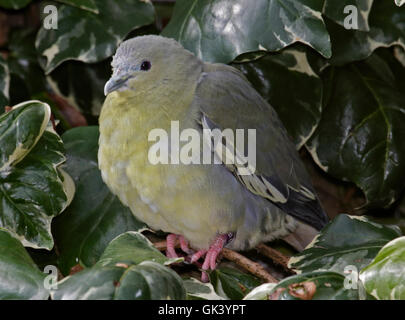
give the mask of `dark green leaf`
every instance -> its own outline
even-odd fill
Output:
[[[28,99],[32,99],[35,95],[46,91],[47,89],[46,79],[42,69],[39,64],[37,54],[35,47],[35,42],[36,30],[28,29],[17,29],[12,32],[9,41],[8,46],[10,53],[7,61],[12,80],[10,88],[10,100],[12,104],[19,103]]]
[[[76,108],[86,115],[98,116],[105,98],[103,89],[105,84],[111,75],[111,71],[110,60],[106,60],[95,64],[87,64],[77,61],[68,61],[64,63],[59,67],[49,74],[47,78],[53,90],[65,98]],[[87,83],[84,87],[83,83]]]
[[[50,109],[48,105],[37,101],[31,101],[13,107],[13,110],[0,116],[0,172],[5,171],[23,159],[35,145],[38,141],[46,128],[50,117]]]
[[[269,54],[257,60],[248,63],[236,64],[233,65],[242,71],[255,88],[275,109],[290,135],[299,149],[312,134],[317,126],[321,116],[322,88],[322,81],[313,70],[308,62],[307,53],[303,48],[293,48],[287,49],[275,54]]]
[[[249,0],[177,0],[172,18],[162,34],[176,39],[187,49],[193,52],[204,61],[229,63],[239,55],[248,52],[262,50],[277,51],[295,42],[301,42],[311,46],[327,58],[331,56],[330,40],[321,15],[323,2],[313,0],[291,1],[293,0],[281,1],[259,0],[253,2]]]
[[[26,248],[27,251],[31,258],[35,263],[37,267],[41,270],[44,270],[46,266],[51,266],[49,265],[57,266],[58,264],[58,257],[55,248],[51,249],[53,250],[40,249]]]
[[[80,9],[87,10],[94,13],[98,14],[99,12],[98,8],[95,2],[95,0],[55,0],[62,3],[63,3],[80,8]]]
[[[400,237],[390,242],[384,246],[370,265],[361,271],[360,278],[364,284],[367,292],[378,299],[391,300],[405,300],[405,237]]]
[[[248,274],[239,271],[235,269],[227,268],[219,268],[210,273],[210,278],[213,285],[219,295],[225,298],[233,300],[243,299],[243,297],[247,294],[254,288],[258,286],[261,282],[260,280]]]
[[[172,270],[155,262],[145,261],[137,265],[132,265],[127,268],[123,267],[95,267],[87,269],[66,278],[59,283],[58,288],[51,293],[52,299],[57,300],[98,300],[102,299],[107,300],[140,300],[151,299],[155,300],[160,299],[185,299],[185,290],[183,286],[181,278]]]
[[[338,0],[340,1],[332,0],[326,0],[324,6],[323,11],[326,16],[342,26],[344,25],[345,18],[349,16],[349,13],[345,13],[344,9],[348,6],[356,6],[358,15],[356,16],[357,20],[357,24],[358,30],[365,31],[369,30],[368,18],[374,0]]]
[[[44,284],[45,274],[40,271],[32,260],[19,240],[17,239],[4,229],[0,228],[0,285],[0,300],[33,299],[40,300],[44,300],[48,298],[49,292],[45,289]]]
[[[311,244],[303,251],[291,258],[289,262],[289,266],[299,272],[308,272],[320,270],[333,271],[344,274],[345,268],[349,266],[355,266],[358,271],[369,264],[374,258],[378,252],[386,243],[400,235],[399,227],[386,226],[371,222],[362,216],[362,218],[340,214],[329,224],[325,227]]]
[[[77,60],[85,62],[98,62],[112,55],[119,44],[130,31],[153,22],[154,20],[154,10],[151,3],[139,0],[123,0],[119,1],[99,0],[94,0],[99,10],[99,14],[95,14],[81,9],[65,5],[61,5],[58,11],[58,29],[54,29],[48,30],[42,27],[38,33],[37,37],[36,46],[40,54],[46,57],[46,62],[44,66],[44,70],[49,73],[61,63],[67,60]]]
[[[400,45],[405,48],[405,29],[401,21],[405,21],[405,8],[399,8],[391,1],[378,1],[374,1],[369,17],[370,32],[354,30],[348,30],[328,20],[327,25],[331,38],[333,55],[330,62],[337,65],[341,65],[350,62],[364,59],[371,55],[373,51],[380,47],[387,47],[395,44]]]
[[[3,7],[9,9],[14,9],[16,10],[21,9],[28,5],[31,1],[32,0],[0,0],[0,7]]]
[[[300,300],[299,297],[294,296],[294,288],[289,286],[296,284],[301,284],[304,282],[312,282],[316,285],[316,290],[311,300],[359,300],[359,290],[355,289],[345,289],[344,285],[345,281],[345,277],[339,273],[324,271],[317,271],[319,272],[306,273],[299,275],[289,277],[283,280],[276,286],[274,288],[271,293],[277,292],[277,290],[281,291],[277,300]],[[283,289],[285,290],[278,290]]]
[[[344,67],[330,68],[325,78],[325,87],[329,88],[323,109],[321,121],[307,145],[316,163],[325,171],[338,178],[354,182],[363,190],[370,206],[381,207],[389,207],[399,196],[404,187],[403,178],[405,171],[405,133],[403,126],[405,119],[405,95],[401,87],[401,81],[396,80],[396,72],[404,74],[404,69],[392,56],[389,64],[375,54],[365,61]]]
[[[153,244],[144,236],[139,232],[130,231],[120,235],[111,241],[100,258],[96,265],[99,266],[110,266],[120,262],[132,264],[139,264],[140,262],[148,260],[162,264],[169,264],[176,261],[180,261],[183,259],[169,259],[153,246]]]
[[[89,267],[96,263],[110,241],[120,234],[129,230],[138,230],[144,227],[133,215],[129,208],[123,206],[119,200],[109,190],[102,180],[97,161],[98,143],[99,132],[97,127],[80,127],[68,131],[62,136],[65,146],[67,158],[65,169],[72,177],[75,182],[77,191],[72,203],[62,215],[54,221],[54,232],[57,245],[60,252],[60,268],[63,274],[68,274],[71,267],[79,263],[85,266]]]

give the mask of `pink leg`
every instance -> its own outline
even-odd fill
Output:
[[[216,267],[216,261],[217,257],[222,250],[225,244],[227,243],[228,239],[228,235],[220,235],[218,236],[217,236],[214,242],[210,247],[205,257],[204,264],[203,262],[202,269],[203,270],[202,277],[202,281],[204,282],[208,282],[208,276],[206,272],[203,271],[211,269],[213,271]]]
[[[166,255],[168,258],[178,258],[178,256],[175,250],[175,246],[177,238],[177,235],[175,234],[169,234],[166,239],[166,244],[167,248]]]

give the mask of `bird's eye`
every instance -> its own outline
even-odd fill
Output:
[[[151,67],[151,63],[148,61],[143,61],[140,68],[143,71],[148,71]]]

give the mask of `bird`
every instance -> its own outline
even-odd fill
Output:
[[[202,261],[202,281],[209,281],[209,271],[216,269],[218,257],[224,247],[235,250],[248,250],[263,242],[283,239],[299,251],[303,250],[329,221],[312,185],[310,177],[291,139],[273,107],[259,94],[239,69],[226,64],[205,62],[173,39],[157,35],[143,35],[125,40],[118,47],[112,59],[112,75],[104,86],[105,99],[99,118],[99,142],[98,161],[103,181],[124,205],[128,206],[134,215],[154,230],[160,230],[168,233],[166,255],[171,258],[178,257],[174,244],[179,240],[181,249],[193,264]],[[198,160],[184,163],[175,157],[179,145],[173,134],[173,123],[177,124],[179,132],[192,132],[200,134],[194,141],[193,158]],[[155,162],[150,152],[158,140],[151,140],[151,132],[168,132],[169,139],[160,139],[161,153],[169,152],[171,163]],[[243,130],[242,144],[228,143],[227,139],[216,139],[206,132],[222,132],[227,130],[237,135],[237,130]],[[254,131],[254,165],[239,160],[247,153],[249,129]],[[201,151],[201,144],[207,147],[211,162],[197,163],[208,151]],[[191,142],[183,137],[180,143],[182,147]],[[231,152],[229,159],[223,156]]]

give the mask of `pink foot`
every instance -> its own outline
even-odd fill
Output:
[[[201,278],[202,282],[209,282],[209,278],[206,271],[211,269],[213,271],[216,267],[216,260],[225,245],[226,245],[230,238],[229,234],[222,234],[217,236],[212,244],[208,250],[200,250],[196,252],[189,248],[187,240],[183,236],[174,234],[169,234],[166,239],[167,247],[166,256],[169,258],[179,258],[175,250],[177,239],[179,239],[181,250],[188,255],[187,259],[190,263],[200,265],[203,271]],[[204,261],[202,265],[198,263],[198,260],[205,256]]]
[[[213,270],[216,268],[216,260],[219,254],[228,241],[228,235],[220,235],[218,236],[217,236],[213,243],[210,247],[206,254],[204,262],[202,266],[202,279],[201,277],[202,282],[208,282],[209,280],[208,274],[205,271],[210,269]]]
[[[193,254],[193,250],[190,249],[187,241],[183,236],[174,234],[169,234],[166,239],[166,244],[167,248],[166,255],[169,258],[177,258],[179,257],[176,252],[175,249],[177,239],[179,239],[180,245],[181,250],[187,254],[188,255],[189,255]]]

